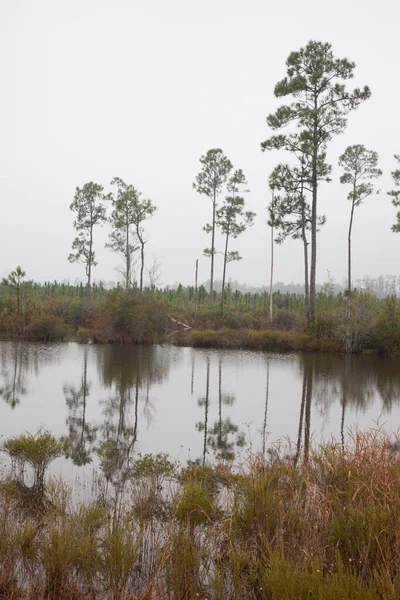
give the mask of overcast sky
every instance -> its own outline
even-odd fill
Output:
[[[326,214],[327,222],[319,235],[317,281],[327,281],[327,270],[341,284],[346,272],[346,239],[350,207],[345,186],[338,184],[337,158],[348,145],[360,143],[378,152],[384,175],[380,180],[381,195],[368,198],[356,211],[353,238],[353,278],[399,273],[400,235],[390,232],[396,212],[385,192],[393,187],[390,172],[395,166],[393,153],[400,153],[398,1],[355,0],[269,2],[265,0],[145,0],[0,0],[0,55],[2,84],[0,98],[0,276],[5,276],[20,263],[28,277],[39,281],[84,278],[84,266],[67,262],[74,234],[70,206],[76,187],[93,180],[110,190],[109,183],[115,175],[134,185],[158,206],[156,215],[148,226],[147,260],[149,265],[155,255],[162,263],[162,284],[193,282],[195,261],[199,258],[199,279],[208,279],[209,261],[201,255],[210,240],[201,228],[211,218],[211,202],[191,188],[200,167],[199,157],[211,148],[221,147],[236,168],[243,168],[249,183],[248,208],[257,213],[256,224],[231,246],[242,254],[243,261],[229,265],[228,277],[253,285],[265,285],[269,276],[269,232],[267,227],[268,177],[274,165],[285,157],[280,153],[261,153],[259,144],[270,135],[265,118],[281,103],[272,95],[276,82],[284,77],[286,57],[312,39],[332,43],[334,55],[357,62],[352,86],[370,85],[372,98],[350,115],[348,129],[328,147],[328,159],[333,165],[333,183],[320,188],[319,212]],[[287,282],[303,281],[302,242],[290,241],[276,249],[276,279]],[[118,257],[103,247],[108,235],[106,226],[96,232],[95,247],[98,261],[94,279],[117,280]],[[218,257],[215,278],[221,279],[222,260]],[[219,237],[216,249],[223,248]]]

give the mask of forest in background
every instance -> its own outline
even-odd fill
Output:
[[[254,293],[235,291],[228,285],[225,289],[225,314],[209,318],[209,294],[203,285],[196,291],[194,287],[178,285],[177,289],[145,287],[141,293],[138,288],[126,289],[121,286],[107,291],[102,284],[92,284],[90,299],[85,285],[60,284],[56,282],[41,284],[26,280],[23,271],[16,271],[0,284],[0,335],[4,338],[49,341],[75,339],[84,342],[154,343],[166,342],[209,347],[222,347],[276,350],[329,350],[358,352],[373,351],[384,353],[397,353],[400,349],[400,299],[393,293],[379,298],[369,289],[353,290],[351,298],[351,315],[350,330],[352,346],[350,350],[345,346],[349,335],[348,307],[350,302],[346,292],[335,293],[333,283],[328,281],[316,295],[316,321],[307,327],[304,317],[305,295],[278,291],[272,294],[272,321],[270,316],[271,297],[267,291]],[[376,280],[372,288],[392,292],[393,278]],[[221,302],[221,293],[213,290],[215,305]]]

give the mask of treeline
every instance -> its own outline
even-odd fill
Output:
[[[381,275],[377,277],[364,276],[355,280],[355,288],[359,290],[368,291],[379,298],[383,298],[389,296],[396,296],[400,297],[400,275]],[[262,294],[269,291],[268,286],[257,286],[251,285],[230,279],[226,287],[227,290],[253,294]],[[272,292],[277,292],[301,295],[305,295],[305,288],[304,284],[291,282],[287,283],[280,281],[273,282]],[[328,271],[327,281],[323,284],[316,284],[316,293],[323,291],[336,294],[343,293],[346,291],[346,286],[336,283]],[[222,281],[217,279],[214,283],[214,289],[220,293],[222,286]],[[201,283],[207,289],[209,289],[209,281]],[[179,284],[174,284],[171,288],[176,289]]]
[[[322,349],[352,352],[373,351],[392,353],[400,351],[400,300],[393,295],[380,299],[367,290],[353,290],[350,298],[347,292],[336,294],[328,283],[316,295],[316,320],[307,326],[304,317],[306,302],[305,295],[276,292],[272,293],[273,318],[271,322],[269,311],[272,297],[267,293],[243,293],[226,285],[224,314],[209,318],[209,294],[204,286],[195,287],[178,285],[177,289],[144,287],[141,292],[138,288],[126,289],[120,286],[108,291],[101,285],[92,285],[90,299],[86,296],[87,288],[81,284],[76,286],[57,282],[41,284],[25,280],[23,271],[19,268],[0,284],[0,333],[3,337],[42,340],[78,339],[82,341],[149,343],[167,339],[181,343],[206,346],[280,350]],[[213,290],[213,303],[221,302],[221,293]],[[185,334],[179,333],[183,328],[191,330]]]
[[[91,297],[87,298],[87,287],[82,285],[74,286],[55,283],[40,284],[24,279],[25,274],[19,267],[0,284],[0,335],[7,338],[20,338],[30,340],[55,341],[77,338],[83,341],[118,342],[150,343],[157,341],[169,331],[168,304],[155,298],[154,294],[142,295],[134,290],[126,290],[120,287],[113,290],[106,290],[100,285],[91,285]]]

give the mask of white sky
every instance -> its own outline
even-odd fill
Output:
[[[198,160],[209,148],[221,147],[236,167],[244,170],[249,182],[248,208],[257,212],[256,225],[231,245],[243,255],[242,262],[229,265],[228,277],[253,285],[267,284],[269,271],[269,232],[267,228],[268,174],[285,155],[260,152],[260,143],[270,135],[265,118],[281,103],[272,96],[275,83],[284,77],[286,57],[312,39],[331,43],[335,56],[353,59],[357,65],[352,86],[370,85],[373,96],[349,117],[349,129],[329,146],[328,157],[333,166],[347,145],[361,143],[378,152],[384,175],[378,184],[382,194],[370,198],[356,211],[353,238],[353,279],[366,275],[399,274],[400,235],[390,232],[396,212],[385,192],[392,188],[393,153],[400,153],[400,120],[398,106],[398,33],[400,6],[395,0],[316,1],[206,0],[195,3],[189,0],[0,0],[0,61],[2,84],[0,98],[0,276],[6,275],[20,263],[30,279],[43,280],[84,278],[84,266],[67,263],[74,234],[69,206],[76,188],[91,180],[102,184],[109,191],[109,183],[115,175],[136,186],[159,207],[148,229],[147,257],[150,265],[153,254],[161,259],[163,284],[193,282],[195,259],[199,258],[199,280],[208,279],[209,261],[201,255],[209,240],[201,228],[211,217],[211,202],[195,193],[191,185],[200,167]],[[339,169],[333,168],[334,182],[320,190],[320,209],[328,220],[319,237],[317,281],[325,281],[328,269],[340,284],[346,273],[346,241],[349,213],[346,187],[338,184]],[[303,274],[301,242],[291,241],[276,249],[276,280],[302,282]],[[108,230],[104,228],[95,235],[98,266],[93,273],[96,279],[117,280],[117,256],[104,248]],[[222,261],[218,257],[216,278],[221,279]]]

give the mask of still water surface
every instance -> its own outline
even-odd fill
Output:
[[[98,463],[96,452],[105,442],[120,455],[129,456],[136,452],[147,453],[166,452],[183,463],[188,460],[211,461],[219,456],[242,458],[250,447],[253,452],[265,452],[279,439],[290,438],[294,445],[308,446],[309,440],[334,437],[340,442],[348,437],[349,428],[357,425],[363,429],[376,426],[377,421],[389,431],[396,431],[400,426],[400,360],[393,358],[300,354],[272,354],[260,352],[209,350],[176,347],[60,344],[45,344],[18,342],[0,342],[0,434],[3,439],[27,431],[34,434],[41,426],[71,440],[71,458],[58,463],[59,472],[65,475],[69,469]]]

